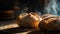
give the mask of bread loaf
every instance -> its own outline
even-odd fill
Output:
[[[40,17],[38,14],[34,13],[24,13],[20,14],[17,18],[17,23],[19,26],[30,27],[37,29],[38,29],[38,26],[39,22],[43,19],[41,18]]]
[[[39,28],[42,30],[54,31],[56,31],[60,30],[60,17],[56,17],[58,16],[54,17],[50,17],[43,20],[39,23]]]

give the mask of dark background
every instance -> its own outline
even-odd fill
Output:
[[[16,18],[17,14],[22,12],[18,10],[21,8],[23,10],[24,10],[24,8],[28,7],[29,9],[29,11],[27,12],[33,11],[31,12],[35,12],[35,9],[37,9],[42,13],[44,12],[41,10],[44,10],[44,0],[0,0],[0,20],[3,20],[10,19],[10,17],[12,17]],[[11,14],[13,13],[8,13],[4,11],[6,10],[14,10],[13,12],[15,13]],[[19,9],[16,8],[16,10],[15,7],[19,7]],[[10,11],[8,11],[8,12],[9,12]],[[23,11],[23,12],[24,12],[25,11]]]
[[[10,9],[14,6],[16,5],[16,1],[17,2],[17,6],[24,7],[25,6],[33,8],[38,8],[42,9],[44,6],[44,0],[0,0],[0,10],[5,10]]]
[[[29,8],[29,9],[28,13],[31,9],[32,12],[35,12],[36,8],[41,14],[44,14],[44,10],[45,2],[47,0],[0,0],[0,19],[8,16],[9,15],[10,16],[16,16],[17,13],[18,15],[19,11],[21,14],[21,11],[16,10],[17,11],[13,11],[15,12],[11,15],[12,14],[8,14],[4,13],[6,9],[7,10],[15,10],[14,5],[15,6],[21,8],[22,10],[27,7]],[[58,6],[59,6],[60,6],[60,2],[57,2]],[[60,15],[60,10],[57,10],[59,15]],[[60,0],[57,0],[59,1],[60,1]],[[48,4],[48,3],[47,2],[47,4]],[[23,12],[24,12],[24,11],[23,10]],[[14,14],[15,15],[13,15],[13,14]],[[8,18],[9,18],[10,17],[8,17]],[[59,8],[60,8],[60,7],[59,7]]]

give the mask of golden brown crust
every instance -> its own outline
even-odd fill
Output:
[[[41,29],[46,30],[50,30],[48,31],[52,30],[50,31],[55,30],[60,30],[60,17],[51,17],[46,19],[45,19],[40,22],[39,27]]]
[[[17,24],[21,26],[30,27],[37,29],[38,29],[38,25],[40,21],[41,17],[40,19],[40,16],[35,13],[27,13],[27,16],[26,14],[22,16],[21,17],[21,13],[17,18]],[[25,17],[25,15],[26,15],[26,16]]]

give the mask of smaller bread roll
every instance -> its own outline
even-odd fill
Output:
[[[60,29],[60,17],[56,17],[58,16],[54,17],[50,17],[43,20],[39,23],[39,26],[40,30],[44,30],[53,31],[59,31]]]

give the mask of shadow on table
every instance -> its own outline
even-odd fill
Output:
[[[60,34],[60,31],[44,31],[44,32],[39,30],[35,30],[37,31],[33,31],[26,34]]]

